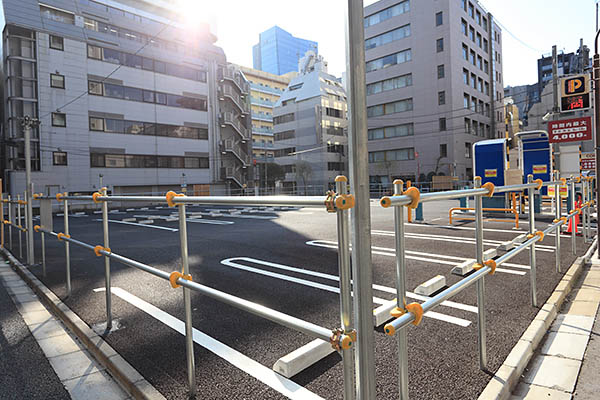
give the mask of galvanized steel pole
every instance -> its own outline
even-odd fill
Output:
[[[46,277],[46,266],[45,247],[45,236],[44,232],[41,232],[41,242],[42,262],[42,272],[44,277]]]
[[[352,222],[353,262],[352,262],[354,282],[354,312],[356,320],[357,338],[355,355],[357,370],[357,399],[362,400],[373,400],[376,396],[373,319],[371,244],[371,237],[367,135],[365,62],[364,27],[363,0],[348,0],[346,24],[346,68],[348,80],[348,112],[349,118],[348,140],[349,144],[351,189],[354,193],[356,206],[351,210]]]
[[[339,270],[340,294],[340,307],[341,325],[344,333],[348,334],[353,330],[352,305],[352,293],[350,257],[350,242],[348,210],[337,209],[338,258]],[[342,350],[344,381],[344,400],[351,400],[355,398],[353,348]],[[347,194],[347,178],[339,175],[336,179],[336,192],[341,195]]]
[[[532,305],[537,308],[537,299],[536,276],[536,266],[535,243],[533,243],[530,248],[530,282]],[[529,202],[528,206],[529,210],[529,233],[533,235],[535,232],[535,188],[531,187],[528,190],[528,194]],[[533,175],[531,174],[527,175],[528,183],[533,183]]]
[[[7,204],[8,208],[7,213],[8,215],[8,219],[10,223],[8,230],[9,240],[9,245],[11,250],[11,252],[13,247],[12,234],[12,229],[14,221],[13,221],[11,197],[10,195],[7,195],[8,202]]]
[[[581,214],[580,212],[582,225],[583,242],[587,244],[588,238],[587,223],[586,219],[587,215],[586,211],[582,209],[582,210]],[[587,201],[587,181],[586,179],[582,177],[581,179],[582,193],[582,207]]]
[[[70,243],[67,241],[65,241],[65,247],[66,269],[66,286],[67,296],[71,296],[71,281],[70,258]],[[68,205],[68,200],[64,199],[63,201],[64,215],[64,233],[69,236],[69,228]]]
[[[196,393],[196,386],[194,348],[191,301],[191,292],[189,288],[185,287],[183,288],[185,315],[186,348],[188,383],[190,397],[195,397]],[[187,232],[186,209],[185,204],[179,204],[179,220],[180,242],[182,265],[182,274],[185,276],[189,275],[189,264],[188,251]]]
[[[561,228],[560,224],[555,231],[555,244],[556,248],[555,255],[556,273],[561,273],[561,244],[560,242]],[[555,186],[555,205],[556,203],[555,212],[555,219],[560,221],[561,215],[561,210],[562,204],[560,192],[560,183]],[[560,179],[559,171],[554,171],[554,180],[557,181]]]
[[[107,323],[106,330],[109,331],[112,329],[112,312],[111,289],[111,279],[110,258],[106,256],[104,257],[105,271],[105,285],[106,307],[106,311]],[[103,234],[103,240],[105,248],[109,248],[108,214],[108,206],[107,202],[102,202],[102,212]],[[107,190],[106,186],[101,188],[101,192],[105,197],[107,194]]]
[[[476,282],[478,317],[478,336],[479,358],[480,370],[487,370],[487,357],[486,334],[485,297],[485,275]],[[475,217],[476,249],[476,255],[477,263],[482,266],[484,265],[483,254],[483,212],[482,195],[474,197],[475,205]],[[481,188],[481,177],[475,177],[474,184],[475,188]]]
[[[596,163],[595,167],[596,185],[596,206],[597,210],[600,209],[600,179],[598,179],[600,176],[600,131],[599,133],[600,125],[600,56],[598,46],[598,39],[600,35],[600,30],[597,30],[595,38],[595,53],[593,57],[593,73],[594,89],[593,87],[594,95],[594,112],[595,122],[594,126],[595,134],[595,155]],[[600,257],[600,244],[597,250],[597,256]]]
[[[26,233],[27,241],[27,261],[30,265],[34,263],[34,241],[32,215],[32,195],[33,191],[31,179],[31,139],[32,127],[39,124],[39,120],[26,116],[22,118],[21,123],[24,130],[25,176],[26,180],[25,198],[27,213],[26,212],[27,218],[26,225],[27,229]]]
[[[17,224],[19,228],[18,231],[19,247],[19,256],[22,262],[23,255],[22,252],[22,230],[20,229],[21,225],[21,206],[20,202],[21,196],[17,194]]]
[[[576,256],[576,236],[577,226],[575,216],[574,214],[570,219],[571,225],[571,236],[572,254]],[[570,184],[571,200],[569,214],[575,209],[576,200],[575,199],[576,194],[575,187],[575,182],[572,177]]]
[[[405,252],[404,206],[395,206],[394,211],[396,257],[396,282],[397,302],[396,306],[401,309],[406,309],[406,275]],[[398,376],[399,400],[408,400],[409,396],[408,385],[408,366],[407,333],[404,328],[397,333],[398,356]],[[394,180],[394,195],[401,195],[403,191],[403,184],[402,180]]]

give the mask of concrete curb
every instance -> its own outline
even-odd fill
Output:
[[[598,244],[598,237],[594,241],[584,256],[577,258],[558,284],[553,292],[519,340],[477,400],[503,400],[508,399],[519,381],[520,377],[559,311],[563,303],[582,271],[583,267],[590,259]]]
[[[139,400],[162,400],[166,398],[161,394],[102,338],[96,333],[19,261],[7,250],[3,248],[2,250],[14,269],[55,316],[60,319],[69,330],[76,336],[89,352],[111,375],[122,388],[132,397]]]

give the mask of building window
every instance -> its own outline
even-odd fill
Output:
[[[438,12],[435,17],[436,19],[436,26],[439,26],[443,24],[443,12]]]
[[[66,127],[66,114],[62,113],[55,112],[51,114],[52,126],[59,127]]]
[[[464,93],[463,106],[466,109],[470,108],[469,107],[470,100],[470,96],[466,93]]]
[[[367,95],[376,94],[385,91],[392,90],[413,85],[412,84],[412,74],[407,74],[401,76],[373,83],[367,85]]]
[[[374,117],[408,111],[411,111],[413,108],[413,103],[412,98],[408,98],[410,99],[406,99],[394,102],[388,103],[367,107],[367,113],[368,117]]]
[[[58,151],[57,152],[53,152],[53,165],[60,166],[66,166],[67,164],[67,153]]]
[[[97,46],[89,45],[88,43],[87,48],[87,54],[88,58],[96,59],[98,60],[102,60],[102,48]]]
[[[473,27],[469,27],[469,37],[471,41],[475,42],[475,31]]]
[[[487,39],[483,39],[483,49],[485,53],[488,53],[488,43]]]
[[[441,38],[436,40],[436,51],[438,52],[442,52],[444,49],[444,43],[443,38]]]
[[[57,74],[50,74],[50,86],[54,88],[58,88],[65,89],[65,78],[63,75]]]
[[[477,9],[476,13],[476,17],[475,19],[478,24],[481,25],[481,14]]]
[[[366,50],[370,49],[390,43],[394,41],[402,39],[406,37],[410,36],[410,24],[408,24],[398,28],[380,35],[365,40],[365,44]],[[295,88],[291,85],[288,90],[294,90]]]
[[[465,133],[470,134],[471,132],[471,122],[468,118],[464,118],[465,129]]]
[[[469,71],[467,69],[463,69],[463,83],[466,85],[470,84],[469,83]]]
[[[468,26],[467,22],[463,19],[461,19],[461,32],[466,36],[468,36]]]
[[[383,151],[369,152],[369,163],[374,163],[388,161],[395,161],[414,160],[414,148],[402,148],[404,149],[399,149]]]
[[[439,149],[439,156],[440,158],[444,158],[447,157],[447,144],[440,144]]]
[[[475,97],[471,97],[471,102],[470,106],[471,111],[476,112],[477,103],[477,99]]]
[[[487,33],[488,27],[488,26],[486,17],[483,17],[482,20],[482,26],[485,32],[486,31]]]
[[[373,129],[368,129],[368,140],[375,140],[387,138],[409,136],[414,136],[414,125],[411,123],[407,124],[404,124]]]
[[[476,89],[477,85],[476,87],[476,75],[472,74],[471,74],[470,78],[471,78],[470,80],[471,84],[470,86],[475,89]]]
[[[364,26],[365,28],[382,22],[388,19],[405,13],[410,11],[410,4],[409,0],[405,0],[395,5],[371,15],[364,17]]]
[[[412,57],[411,53],[411,49],[407,49],[400,52],[396,53],[380,58],[370,61],[366,63],[366,72],[371,72],[377,70],[383,69],[391,66],[411,61]]]
[[[89,129],[93,131],[104,131],[104,120],[103,118],[93,117],[89,117]]]
[[[438,105],[444,105],[445,103],[445,91],[439,91],[438,94]]]
[[[480,78],[478,78],[478,91],[482,93],[484,92],[483,85],[483,80]]]
[[[439,130],[442,131],[446,131],[446,118],[444,117],[440,118],[439,119]]]
[[[281,124],[288,122],[294,121],[295,119],[295,113],[287,113],[289,114],[284,114],[280,116],[277,116],[273,118],[273,123],[274,125]]]
[[[470,52],[470,60],[472,65],[475,66],[476,66],[476,54],[472,49]]]
[[[469,3],[468,8],[468,15],[473,18],[474,16],[474,8],[473,4]]]
[[[104,95],[103,90],[103,85],[101,82],[89,81],[88,82],[88,93],[90,94],[102,96]]]
[[[467,142],[465,142],[465,157],[469,159],[471,158],[472,150],[472,148],[471,143]]]
[[[468,61],[468,55],[469,51],[467,46],[464,43],[462,46],[462,51],[463,59],[466,61]]]
[[[483,61],[481,56],[477,56],[477,67],[481,70],[483,70],[483,64],[482,60]]]
[[[484,61],[484,72],[489,75],[489,65],[488,61]]]
[[[437,73],[438,79],[441,79],[445,77],[445,71],[443,63],[442,65],[437,65]]]
[[[482,48],[482,38],[481,34],[477,33],[476,40],[477,45],[481,48]]]
[[[64,38],[59,36],[49,35],[49,47],[53,49],[64,51]]]

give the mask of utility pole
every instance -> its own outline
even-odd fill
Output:
[[[371,400],[376,398],[373,319],[371,240],[370,202],[369,195],[369,171],[367,141],[367,133],[365,60],[363,0],[348,0],[346,24],[346,67],[348,79],[348,108],[349,122],[348,135],[350,162],[350,176],[351,188],[355,198],[355,207],[351,209],[352,239],[352,261],[354,304],[355,326],[358,332],[355,351],[356,373],[356,391],[358,400]]]
[[[600,135],[598,131],[600,126],[600,56],[598,46],[598,38],[600,34],[600,30],[597,30],[594,43],[595,43],[595,53],[593,57],[593,70],[594,92],[594,110],[595,122],[594,126],[595,130],[595,155],[596,163],[595,172],[596,180],[595,178],[596,186],[596,210],[600,209],[600,163],[597,161],[600,160]],[[600,245],[597,251],[597,256],[600,256]]]
[[[30,266],[34,263],[34,253],[32,213],[32,191],[33,191],[31,179],[31,134],[33,126],[37,127],[40,123],[38,119],[30,117],[26,115],[20,119],[21,121],[21,125],[24,131],[24,146],[26,170],[26,185],[25,198],[27,210],[26,232],[27,238],[27,261]]]

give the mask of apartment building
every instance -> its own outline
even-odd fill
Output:
[[[187,186],[188,192],[207,194],[225,193],[248,183],[251,169],[251,139],[248,83],[236,67],[227,64],[223,50],[214,44],[216,40],[208,25],[198,24],[194,29],[186,28],[170,3],[151,0],[5,0],[2,4],[6,23],[3,30],[3,60],[7,79],[4,109],[5,115],[2,145],[6,157],[2,166],[4,178],[13,193],[24,191],[24,143],[18,118],[27,115],[40,119],[41,125],[33,131],[32,150],[32,178],[37,192],[55,193],[61,191],[88,193],[98,189],[100,177],[113,193],[160,192]]]
[[[321,194],[329,188],[337,175],[347,173],[347,100],[345,91],[337,78],[327,72],[327,64],[323,57],[309,50],[299,63],[299,75],[291,80],[288,86],[275,105],[273,112],[274,120],[275,162],[283,166],[286,173],[283,184],[286,191],[296,190],[301,193],[310,194]]]
[[[391,182],[397,178],[414,181],[428,181],[434,175],[450,175],[461,181],[473,179],[472,143],[485,139],[504,136],[502,68],[502,32],[492,16],[477,1],[463,0],[381,0],[365,8],[365,32],[369,163],[370,182],[373,190],[390,187]]]

